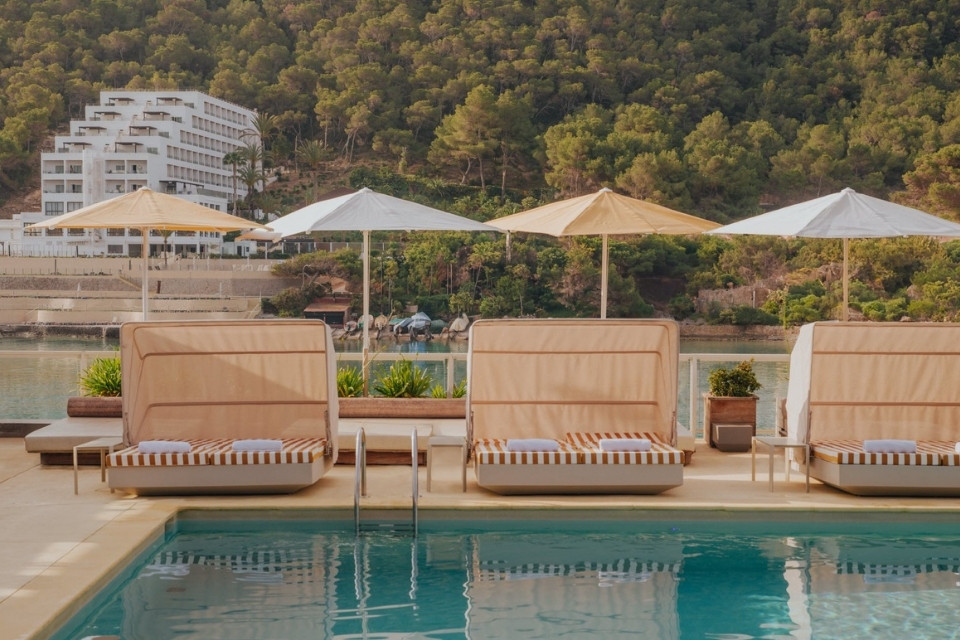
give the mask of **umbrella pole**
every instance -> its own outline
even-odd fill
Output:
[[[843,296],[841,318],[843,322],[848,321],[849,317],[848,299],[849,295],[849,276],[848,272],[849,250],[849,238],[843,238],[843,270],[842,274]]]
[[[370,235],[370,230],[363,230],[363,237],[362,257],[363,273],[363,314],[361,319],[363,324],[362,333],[362,369],[364,384],[364,395],[368,394],[369,376],[368,360],[369,354],[369,321],[368,323],[370,297],[369,284],[370,276],[369,272],[370,266],[370,249],[369,245]]]
[[[607,300],[608,278],[608,235],[602,234],[602,252],[601,295],[601,319],[607,318]]]
[[[148,239],[149,230],[145,228],[141,229],[142,239],[142,303],[142,320],[146,322],[148,315],[148,269],[149,271],[148,258],[149,246]]]

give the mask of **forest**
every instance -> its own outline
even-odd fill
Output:
[[[285,214],[337,186],[366,186],[483,220],[605,187],[722,223],[850,187],[955,220],[960,214],[960,0],[632,0],[359,0],[154,0],[2,0],[0,9],[0,200],[30,186],[43,146],[105,88],[198,89],[260,112],[260,145],[255,167],[262,168],[261,188],[245,204],[251,215]],[[683,238],[619,238],[611,247],[610,316],[699,316],[711,322],[791,324],[838,315],[840,242],[711,237]],[[402,238],[383,238],[381,292],[391,307],[415,302],[439,315],[591,315],[599,303],[599,238],[516,237],[508,260],[503,238],[411,233]],[[955,319],[959,305],[960,244],[921,238],[855,241],[852,247],[852,308],[869,319]],[[289,269],[357,277],[357,256],[300,257]],[[744,286],[764,292],[757,304],[697,304],[701,291]],[[279,305],[294,314],[303,290]]]

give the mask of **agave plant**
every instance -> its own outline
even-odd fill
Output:
[[[422,368],[416,367],[409,360],[399,359],[390,366],[388,373],[378,377],[375,382],[374,391],[380,396],[395,398],[410,398],[423,397],[431,388],[434,383],[432,376]]]
[[[102,397],[121,397],[121,364],[119,356],[110,358],[96,358],[80,375],[79,385],[85,396]]]
[[[339,368],[337,372],[337,391],[339,397],[357,397],[362,395],[364,383],[361,371],[358,367],[352,366]]]

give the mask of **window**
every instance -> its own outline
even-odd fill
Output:
[[[66,210],[69,212],[77,210],[82,207],[82,202],[67,202]]]
[[[45,202],[44,209],[45,215],[50,216],[54,216],[62,214],[64,211],[64,202]]]

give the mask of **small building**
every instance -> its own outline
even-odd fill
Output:
[[[320,299],[315,300],[305,308],[304,313],[305,318],[322,320],[331,327],[338,328],[344,328],[349,317],[350,300],[345,298],[324,297]]]

